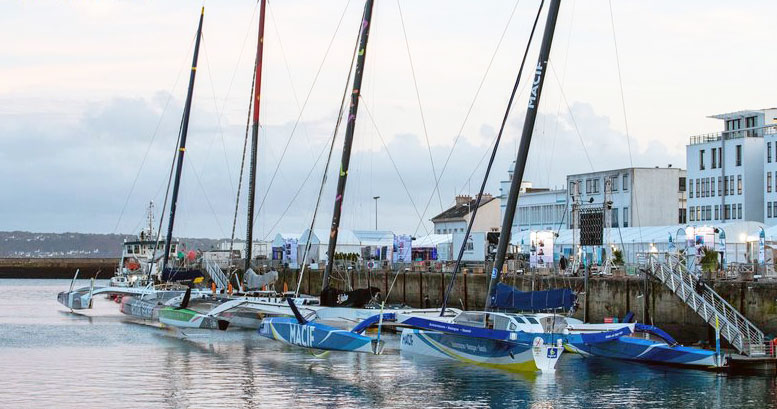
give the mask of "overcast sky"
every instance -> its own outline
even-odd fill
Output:
[[[150,199],[161,206],[183,107],[200,3],[187,1],[0,2],[0,198],[0,229],[51,232],[137,232]],[[776,57],[771,46],[777,35],[777,3],[768,1],[612,1],[612,21],[607,0],[567,1],[562,3],[551,56],[552,73],[547,78],[525,178],[539,186],[562,186],[566,174],[630,165],[629,145],[635,166],[685,166],[685,145],[690,135],[718,131],[721,125],[707,115],[774,106]],[[432,228],[428,219],[452,203],[456,193],[476,193],[484,170],[482,159],[496,135],[539,1],[376,0],[349,181],[343,213],[343,228],[374,229],[374,196],[378,196],[378,228],[423,235]],[[363,8],[360,0],[275,0],[268,7],[263,78],[258,202],[264,201],[255,232],[261,239],[277,232],[301,232],[310,222],[330,137],[332,133]],[[231,233],[256,41],[258,10],[255,1],[205,2],[204,33],[175,235],[205,237],[229,237]],[[487,189],[495,194],[513,159],[525,112],[526,90],[522,85]],[[334,173],[324,193],[318,227],[329,226],[336,178]],[[435,184],[430,153],[438,176],[449,154],[451,158],[440,180],[440,197],[431,195]],[[331,171],[337,172],[343,135],[338,135]],[[622,103],[613,33],[613,20],[623,87]],[[242,194],[237,236],[245,237]],[[421,108],[417,99],[408,51],[412,58]],[[527,65],[536,63],[536,44]]]

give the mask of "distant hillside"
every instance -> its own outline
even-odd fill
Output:
[[[120,257],[122,244],[125,239],[132,240],[138,238],[133,235],[109,234],[59,233],[37,233],[18,231],[0,232],[0,257],[27,257],[40,258],[55,257],[78,258],[100,257],[101,258]],[[184,238],[179,240],[185,244],[186,248],[207,250],[215,247],[220,240],[203,238]]]

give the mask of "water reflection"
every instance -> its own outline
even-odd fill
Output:
[[[262,338],[248,331],[207,332],[204,336],[182,338],[176,333],[151,326],[128,323],[115,303],[97,299],[94,309],[74,315],[56,303],[56,292],[68,286],[70,281],[0,280],[0,406],[15,407],[304,407],[397,407],[416,408],[432,406],[566,408],[611,407],[761,407],[774,404],[776,383],[773,377],[740,377],[599,359],[587,359],[569,354],[562,357],[557,374],[513,374],[456,363],[399,354],[397,336],[387,336],[387,355],[333,353],[325,358],[316,358],[307,352]]]

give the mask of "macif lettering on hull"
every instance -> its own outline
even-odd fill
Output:
[[[314,335],[314,327],[309,325],[289,324],[289,343],[305,347],[313,347],[313,343],[315,342]]]
[[[535,109],[535,103],[538,95],[539,89],[539,85],[542,75],[543,71],[543,67],[541,63],[538,63],[535,74],[535,78],[533,84],[528,106],[529,109]]]

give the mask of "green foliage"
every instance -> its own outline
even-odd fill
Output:
[[[700,262],[703,272],[713,272],[717,271],[718,267],[718,252],[712,248],[706,247],[703,250],[703,254]]]
[[[358,260],[358,254],[354,253],[335,253],[335,259],[336,261],[340,261],[357,262]]]
[[[620,266],[624,265],[624,262],[622,250],[615,249],[612,253],[613,257],[613,263],[618,266]]]

